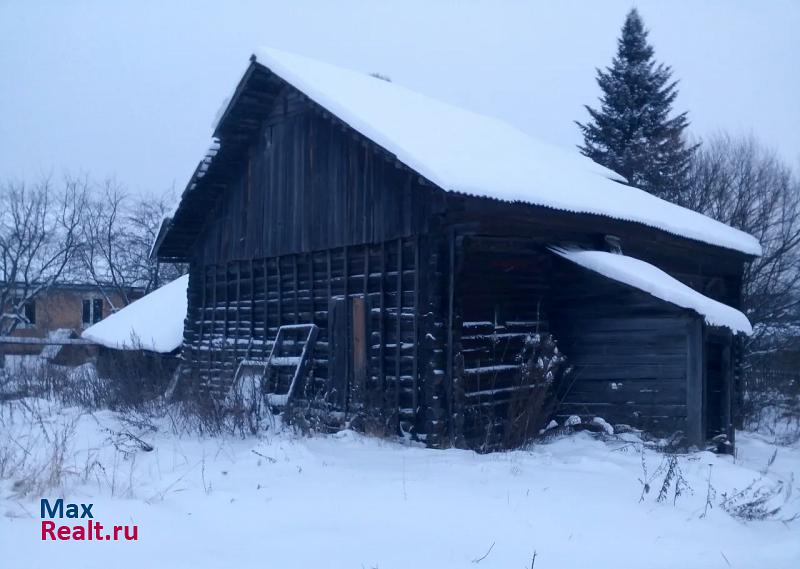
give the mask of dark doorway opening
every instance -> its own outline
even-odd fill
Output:
[[[704,349],[704,391],[703,395],[705,435],[707,441],[721,435],[731,436],[730,429],[730,407],[731,403],[730,394],[731,377],[730,354],[730,338],[722,334],[707,333]]]

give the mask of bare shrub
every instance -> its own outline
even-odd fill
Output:
[[[745,429],[762,433],[774,437],[775,442],[781,444],[791,444],[800,440],[800,369],[782,369],[775,365],[775,355],[753,356],[744,376],[743,396],[740,411]]]
[[[67,274],[80,246],[80,215],[86,200],[87,188],[86,183],[80,180],[65,180],[64,185],[56,186],[49,178],[44,178],[32,185],[21,182],[7,182],[0,184],[0,335],[10,335],[19,325],[30,323],[26,314],[26,306]]]
[[[277,429],[277,420],[265,400],[262,385],[254,383],[250,384],[245,383],[233,387],[225,395],[206,389],[182,389],[181,398],[167,408],[174,430],[213,436],[228,434],[245,437]]]
[[[798,365],[798,336],[800,329],[800,176],[774,151],[767,148],[752,136],[735,137],[722,133],[704,141],[692,160],[688,190],[677,197],[680,205],[693,209],[755,236],[762,244],[763,254],[746,265],[742,283],[742,305],[755,330],[752,336],[740,340],[743,357],[739,406],[738,428],[749,422],[763,420],[758,415],[776,396],[793,402],[792,407],[783,406],[782,411],[800,417],[800,405],[797,401]],[[793,374],[794,384],[782,380],[782,375]],[[794,361],[785,360],[787,353],[794,356]]]
[[[68,459],[72,456],[76,427],[81,416],[75,415],[54,421],[50,420],[50,405],[47,400],[32,398],[9,402],[0,407],[0,478],[13,480],[12,491],[19,496],[32,494],[39,495],[53,488],[63,488],[69,475],[76,473],[68,467]]]
[[[755,480],[742,490],[734,490],[730,493],[722,493],[720,507],[734,518],[744,521],[753,521],[778,520],[785,522],[793,521],[798,518],[800,514],[796,514],[788,518],[780,518],[783,509],[791,497],[794,480],[793,476],[787,485],[782,480],[772,484],[764,483],[762,478]]]
[[[108,391],[107,407],[114,409],[135,408],[163,395],[180,361],[173,356],[156,353],[141,349],[117,350],[101,348],[97,365],[98,375],[104,378]]]
[[[639,502],[643,502],[654,488],[659,488],[656,497],[656,503],[663,503],[672,498],[673,507],[682,495],[694,493],[683,473],[680,462],[681,455],[670,452],[661,452],[658,446],[652,443],[642,442],[640,443],[627,443],[622,448],[626,449],[631,445],[640,451],[642,475],[638,480],[641,486],[641,491]],[[661,457],[659,464],[655,470],[649,473],[645,453],[646,449],[655,450]]]
[[[554,413],[556,405],[555,387],[570,371],[566,358],[558,349],[556,342],[552,335],[536,333],[527,336],[521,351],[516,358],[520,365],[520,371],[515,385],[514,396],[509,400],[508,412],[505,422],[503,444],[505,448],[515,448],[528,442],[540,434]]]
[[[77,256],[79,263],[76,271],[82,280],[94,283],[114,311],[135,301],[130,292],[138,289],[146,294],[159,287],[162,282],[169,282],[187,272],[185,265],[157,262],[150,258],[150,250],[157,236],[162,221],[171,209],[174,200],[170,192],[158,195],[131,195],[120,184],[112,179],[91,184],[81,221],[82,245]]]

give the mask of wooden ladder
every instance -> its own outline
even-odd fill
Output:
[[[232,389],[236,389],[242,385],[242,381],[245,376],[260,378],[256,385],[256,389],[272,390],[265,394],[266,401],[272,407],[281,409],[286,407],[291,401],[294,396],[299,385],[303,383],[307,377],[313,360],[313,351],[318,332],[318,327],[312,323],[280,326],[276,337],[269,355],[266,359],[249,357],[251,345],[248,345],[247,354],[239,363],[233,380]],[[279,382],[275,380],[276,370],[281,368],[286,369],[294,368],[290,381],[284,390],[280,390]],[[298,343],[301,347],[299,354],[287,355],[287,335],[293,336],[295,353]]]

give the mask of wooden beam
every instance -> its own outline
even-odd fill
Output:
[[[294,324],[300,324],[299,311],[299,288],[298,265],[298,255],[293,253],[292,258],[293,279],[294,297]]]
[[[397,287],[396,285],[397,297],[396,332],[395,341],[395,391],[393,415],[396,419],[396,425],[399,429],[399,419],[400,405],[399,401],[400,387],[401,382],[400,378],[402,370],[401,365],[402,351],[401,353],[402,337],[402,290],[403,268],[403,245],[402,238],[398,238],[397,241]]]
[[[448,304],[448,316],[446,358],[447,382],[446,386],[447,398],[447,421],[448,435],[451,447],[455,445],[455,434],[453,431],[453,400],[454,390],[453,386],[454,374],[454,333],[455,319],[454,315],[455,299],[455,230],[450,230],[448,237]]]
[[[413,367],[412,375],[413,381],[412,406],[415,416],[418,411],[418,375],[419,367],[418,363],[419,357],[419,302],[420,272],[419,267],[420,249],[419,236],[414,236],[413,240],[414,246],[414,304],[413,311],[414,315],[413,326],[413,340],[414,344]]]
[[[27,345],[99,345],[90,340],[81,338],[66,338],[62,339],[16,336],[0,336],[0,344]]]
[[[381,242],[380,249],[381,253],[380,270],[380,281],[379,286],[380,300],[379,323],[379,366],[378,391],[381,408],[385,410],[386,406],[385,379],[385,346],[386,342],[385,323],[385,311],[386,307],[385,294],[386,262],[386,251],[385,242]]]
[[[691,317],[687,324],[687,355],[686,386],[687,444],[701,448],[705,441],[704,424],[703,386],[704,382],[704,360],[703,323],[698,317]]]

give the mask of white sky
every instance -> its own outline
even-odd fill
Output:
[[[554,2],[408,0],[397,2],[283,0],[278,2],[210,1],[176,2],[139,0],[135,2],[0,0],[0,178],[32,179],[43,173],[87,173],[97,178],[113,176],[133,190],[162,190],[174,185],[180,192],[209,143],[211,123],[221,102],[235,86],[254,46],[265,45],[292,51],[351,68],[388,74],[394,81],[443,100],[504,119],[536,137],[569,148],[581,141],[573,119],[586,120],[582,104],[596,104],[595,67],[608,65],[630,0]],[[689,110],[693,133],[702,136],[721,129],[755,134],[797,167],[800,158],[800,0],[678,2],[639,0],[636,4],[649,28],[658,60],[670,64],[681,83],[676,110]]]

